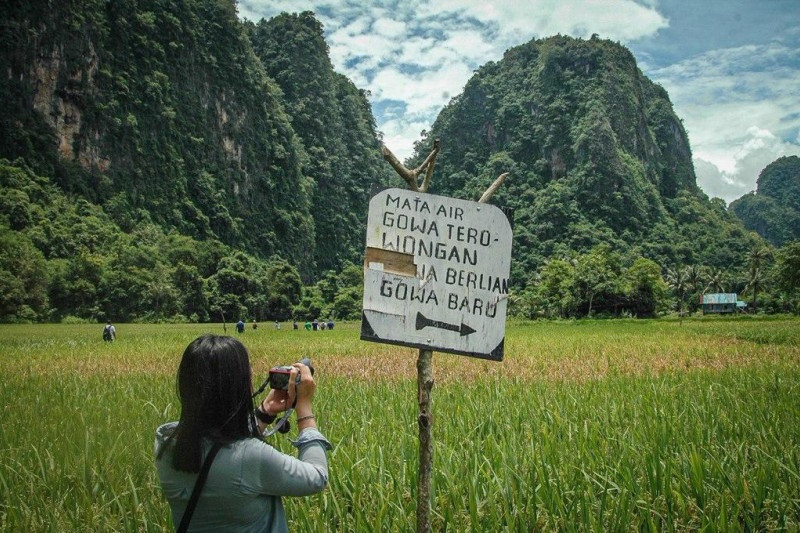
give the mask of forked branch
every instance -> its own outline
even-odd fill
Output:
[[[385,145],[381,145],[381,153],[383,157],[406,182],[412,191],[422,192],[426,191],[431,179],[436,156],[438,155],[440,147],[440,141],[436,138],[432,150],[420,166],[412,170],[407,169]],[[418,177],[421,172],[427,169],[426,175],[421,189],[418,183]]]
[[[407,184],[410,190],[418,192],[427,192],[431,182],[435,165],[435,161],[440,149],[440,140],[436,138],[431,152],[419,166],[411,170],[405,167],[397,158],[385,144],[381,144],[381,153],[384,158]],[[487,189],[480,198],[479,203],[487,203],[488,201],[500,187],[509,175],[507,172],[500,175]],[[424,169],[425,175],[421,185],[418,182],[418,176]]]

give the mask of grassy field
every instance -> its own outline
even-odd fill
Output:
[[[434,529],[455,531],[606,530],[800,530],[800,319],[739,317],[669,321],[518,322],[507,326],[506,361],[497,363],[444,354],[434,355]],[[101,325],[0,326],[0,531],[169,531],[169,508],[160,493],[152,463],[154,427],[179,415],[174,376],[183,348],[201,332],[222,332],[221,325],[120,325],[113,346],[100,341]],[[264,325],[243,335],[257,377],[265,376],[268,367],[312,356],[319,385],[315,409],[321,429],[332,442],[330,487],[320,496],[285,501],[292,531],[407,531],[415,529],[417,454],[415,350],[358,341],[358,324],[338,324],[334,331],[306,332]],[[273,438],[276,446],[289,452],[285,437]]]

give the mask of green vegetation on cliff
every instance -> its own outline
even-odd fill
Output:
[[[177,316],[218,319],[217,312],[283,319],[300,296],[275,301],[263,279],[274,264],[283,264],[307,283],[322,279],[325,271],[359,262],[370,186],[390,180],[389,170],[380,159],[378,138],[366,94],[332,69],[319,23],[309,12],[254,24],[238,21],[234,2],[227,0],[129,0],[50,3],[9,1],[1,7],[0,97],[6,105],[0,118],[0,154],[4,179],[0,197],[0,230],[4,258],[31,257],[50,274],[6,263],[7,283],[19,297],[3,299],[3,320],[55,319],[69,315],[85,318],[156,319]],[[114,270],[132,274],[112,287],[104,275]],[[45,187],[47,200],[59,202],[60,211],[43,202],[30,188]],[[165,296],[149,300],[145,295],[159,279]],[[56,287],[64,277],[84,278],[79,287]],[[26,289],[27,278],[35,278],[46,298]],[[179,239],[183,255],[173,258],[169,249]],[[232,271],[243,280],[222,279]],[[46,216],[58,222],[47,229]]]
[[[346,262],[358,260],[363,252],[366,211],[371,184],[391,182],[391,170],[380,157],[373,116],[364,91],[357,89],[349,79],[333,71],[321,25],[310,12],[297,15],[283,14],[274,18],[247,25],[255,51],[270,77],[276,81],[285,96],[287,112],[294,128],[308,152],[308,161],[303,171],[315,182],[311,197],[312,211],[316,224],[315,261],[319,270],[340,269]]]
[[[232,319],[246,317],[286,319],[299,301],[302,284],[297,270],[277,256],[267,262],[232,248],[215,239],[197,240],[173,231],[166,233],[153,223],[141,223],[131,232],[122,232],[101,208],[83,199],[71,199],[45,178],[36,175],[26,167],[0,160],[0,322],[48,320],[58,321],[68,317],[100,319],[106,317],[119,321],[175,319],[198,321]]]
[[[443,144],[432,192],[476,200],[491,181],[504,171],[511,174],[492,202],[515,209],[514,259],[512,265],[512,284],[518,289],[534,286],[541,269],[554,259],[571,261],[601,245],[608,246],[626,268],[633,267],[638,257],[654,261],[662,268],[689,265],[703,265],[728,269],[744,268],[747,252],[759,244],[758,238],[747,232],[719,201],[710,200],[697,188],[688,139],[680,119],[675,115],[666,91],[643,76],[630,52],[619,44],[595,38],[583,40],[560,36],[530,42],[507,51],[502,61],[483,66],[467,83],[463,93],[449,103],[416,147],[415,161],[421,160],[429,149],[431,139],[440,138]],[[591,309],[587,301],[577,307]]]
[[[731,203],[730,210],[743,221],[745,227],[756,232],[773,245],[781,246],[793,240],[800,240],[800,156],[781,157],[765,167],[758,177],[756,192],[744,196]]]
[[[148,2],[28,2],[2,14],[7,29],[3,43],[13,51],[4,61],[3,93],[15,95],[3,120],[4,157],[23,157],[39,175],[50,176],[66,192],[99,204],[126,233],[148,221],[199,239],[215,238],[266,258],[279,253],[301,266],[312,265],[314,228],[309,199],[311,182],[301,171],[305,151],[291,127],[278,89],[265,73],[241,27],[232,2],[212,1],[176,2],[155,0]],[[45,130],[45,143],[37,136]]]

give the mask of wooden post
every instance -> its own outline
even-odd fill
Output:
[[[432,390],[434,383],[432,372],[432,361],[433,351],[420,349],[418,354],[417,367],[418,401],[419,459],[417,511],[417,531],[421,533],[427,533],[431,531],[430,520],[431,496],[431,482],[433,463],[433,440],[432,431],[433,427],[432,402]]]
[[[433,431],[432,392],[434,382],[432,368],[433,351],[419,349],[417,362],[419,454],[417,496],[417,533],[427,533],[431,532],[430,513],[432,497],[431,490],[431,481],[433,465]],[[382,155],[407,184],[411,191],[426,192],[432,179],[434,164],[440,149],[440,141],[436,138],[431,152],[417,168],[409,171],[384,144],[381,148]],[[485,204],[505,180],[509,173],[504,173],[496,179],[478,201]],[[418,184],[418,177],[422,171],[426,171],[422,184]]]

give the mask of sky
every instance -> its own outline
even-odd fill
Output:
[[[759,172],[780,156],[800,155],[800,0],[418,0],[388,1],[348,0],[238,0],[239,16],[255,21],[285,12],[313,11],[323,25],[333,67],[369,93],[374,115],[385,144],[401,159],[411,156],[413,143],[431,125],[442,108],[457,95],[478,68],[488,62],[501,60],[506,49],[558,33],[586,39],[596,32],[600,37],[620,42],[632,51],[642,72],[667,90],[677,115],[682,119],[690,139],[699,186],[709,195],[729,202],[755,189]]]

